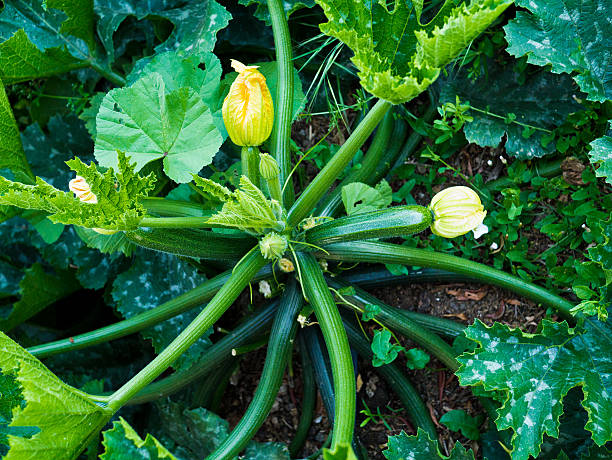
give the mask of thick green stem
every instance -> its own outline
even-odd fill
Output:
[[[279,164],[280,172],[280,183],[284,184],[292,170],[291,161],[290,143],[291,135],[291,127],[293,112],[294,71],[292,63],[292,49],[287,18],[282,0],[268,0],[268,5],[272,26],[275,44],[278,77],[275,104],[275,117],[271,143],[271,152]],[[291,183],[285,187],[284,196],[284,201],[288,206],[294,203],[294,191]]]
[[[435,426],[429,413],[426,407],[418,393],[414,387],[404,374],[394,363],[378,367],[376,369],[393,389],[402,402],[411,420],[419,427],[425,430],[433,440],[437,437]],[[345,321],[345,328],[352,347],[365,359],[371,362],[373,355],[370,342],[366,340],[361,331],[349,322]]]
[[[454,371],[458,368],[458,364],[455,358],[456,354],[453,350],[451,346],[439,337],[405,315],[398,314],[399,310],[385,304],[373,296],[358,288],[355,288],[356,296],[346,295],[353,305],[348,305],[344,303],[342,305],[357,311],[362,312],[366,304],[373,304],[378,306],[381,311],[374,317],[390,329],[398,332],[402,335],[412,340],[430,352],[452,371]],[[339,289],[351,286],[341,280],[331,279],[328,278],[328,282],[331,287]],[[360,307],[358,310],[354,307]]]
[[[266,181],[271,198],[279,202],[281,206],[283,206],[284,200],[279,179],[279,176],[274,178]]]
[[[299,333],[298,338],[302,368],[301,380],[302,384],[302,404],[300,410],[300,416],[294,437],[289,446],[291,458],[296,458],[303,447],[306,441],[313,419],[317,396],[313,365],[304,340],[303,334]]]
[[[144,217],[141,221],[139,225],[142,228],[226,228],[222,225],[208,223],[210,216],[204,217]]]
[[[211,299],[220,288],[229,280],[232,273],[228,271],[206,281],[197,287],[183,294],[148,311],[136,315],[128,319],[82,334],[64,339],[27,348],[28,352],[40,359],[60,353],[76,350],[117,339],[142,330],[173,317],[202,304]],[[253,279],[254,282],[272,276],[270,266],[263,268]]]
[[[350,243],[337,243],[325,246],[327,253],[323,254],[326,259],[347,261],[411,265],[432,268],[437,268],[465,275],[479,281],[499,286],[533,300],[547,307],[552,307],[568,318],[573,318],[570,312],[573,304],[541,287],[523,280],[517,277],[476,262],[450,255],[422,249],[410,248],[396,244],[372,242],[352,242]]]
[[[260,187],[259,162],[259,149],[256,147],[251,147],[243,146],[241,152],[241,160],[242,172],[255,186]]]
[[[311,212],[322,197],[326,194],[339,175],[349,163],[356,153],[383,118],[391,106],[391,103],[379,99],[373,107],[355,129],[347,140],[320,172],[306,188],[297,200],[289,212],[288,219],[288,227],[294,227],[302,221]]]
[[[402,135],[394,129],[393,115],[392,111],[388,111],[375,134],[371,144],[362,161],[360,168],[352,170],[323,201],[319,206],[318,214],[326,216],[333,216],[342,201],[341,194],[342,187],[353,182],[362,182],[373,185],[376,170],[384,163],[383,157],[387,155],[391,149],[389,145],[392,133],[398,136]],[[403,134],[405,137],[405,123],[399,120],[398,123],[403,130]],[[392,142],[403,142],[403,135],[401,139],[394,138]]]
[[[152,197],[147,197],[142,202],[148,213],[159,215],[165,217],[209,217],[213,215],[212,211],[203,208],[202,205],[188,201],[172,200],[166,198]]]
[[[142,389],[156,378],[163,372],[201,336],[207,330],[212,326],[231,305],[260,269],[265,265],[266,261],[258,250],[250,252],[234,270],[229,279],[208,304],[177,338],[152,361],[134,377],[112,395],[108,404],[111,409],[116,411]]]
[[[420,144],[424,136],[415,131],[410,134],[401,151],[390,169],[391,172],[396,168],[404,164],[406,160],[414,151]],[[420,118],[426,122],[430,122],[436,112],[435,108],[437,104],[431,103]]]
[[[207,460],[225,460],[233,459],[248,443],[263,423],[272,407],[281,384],[286,365],[290,357],[294,339],[297,331],[297,317],[302,306],[302,300],[301,293],[297,290],[295,280],[289,284],[283,296],[272,328],[265,362],[261,377],[253,398],[243,417],[230,434],[207,458]]]
[[[298,253],[297,261],[301,270],[302,287],[306,296],[313,308],[325,340],[329,353],[334,383],[335,402],[333,434],[331,451],[335,451],[342,446],[347,447],[351,445],[355,422],[356,396],[356,384],[351,354],[347,336],[337,307],[326,283],[321,269],[316,259],[310,254]]]

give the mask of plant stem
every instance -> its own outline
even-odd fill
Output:
[[[292,47],[287,18],[282,0],[268,0],[268,6],[273,32],[275,44],[278,77],[275,104],[275,121],[272,135],[271,152],[279,164],[280,171],[279,182],[284,184],[292,168],[290,147],[291,127],[293,111],[294,71],[292,61]],[[291,183],[284,190],[284,201],[288,206],[294,203],[294,191]]]
[[[325,246],[324,249],[330,253],[323,254],[326,259],[348,261],[411,265],[433,268],[438,268],[466,275],[476,280],[502,287],[533,300],[547,307],[552,307],[569,319],[573,318],[570,311],[574,304],[541,287],[523,280],[517,277],[476,262],[450,255],[422,249],[410,248],[396,244],[372,242],[353,242],[349,243],[337,243]]]
[[[289,212],[288,219],[288,227],[294,227],[298,224],[313,210],[315,206],[324,195],[329,192],[329,189],[340,174],[349,163],[355,154],[386,114],[392,104],[383,100],[378,100],[373,107],[355,129],[348,139],[307,187],[297,200]]]
[[[347,336],[339,312],[323,276],[320,266],[312,254],[298,253],[297,261],[300,266],[303,275],[301,279],[303,291],[313,308],[325,340],[329,353],[334,383],[335,402],[333,434],[331,451],[335,451],[342,446],[351,447],[355,422],[356,398],[356,384],[351,354]]]
[[[259,151],[258,147],[251,147],[243,146],[241,152],[241,160],[242,172],[255,186],[260,187],[259,164]]]
[[[258,430],[265,420],[273,405],[281,385],[285,369],[290,356],[298,324],[296,320],[302,306],[302,297],[296,286],[295,280],[291,281],[282,297],[272,328],[266,358],[260,380],[252,400],[242,418],[226,439],[206,459],[211,460],[232,459],[244,448]]]
[[[214,213],[209,210],[204,209],[202,205],[189,201],[171,200],[166,198],[152,197],[147,197],[141,201],[148,213],[158,214],[163,217],[210,217]]]
[[[139,227],[144,228],[227,228],[221,224],[207,223],[211,216],[197,217],[187,216],[189,217],[144,217],[140,222]]]
[[[433,269],[427,268],[415,270],[410,270],[405,274],[395,275],[389,272],[387,268],[368,267],[349,271],[342,273],[342,277],[345,281],[356,284],[365,289],[381,287],[399,284],[428,283],[435,283],[440,284],[460,282],[473,281],[471,277],[438,269]]]
[[[234,270],[229,279],[200,313],[179,335],[175,340],[141,371],[112,395],[108,405],[113,411],[117,410],[164,371],[200,337],[206,330],[212,326],[231,305],[256,274],[267,263],[258,249],[250,252]]]
[[[109,68],[105,68],[92,58],[89,62],[90,66],[106,79],[118,86],[122,87],[126,85],[127,83],[126,79],[122,76],[113,71]]]
[[[27,349],[28,352],[40,359],[60,353],[81,349],[114,340],[142,330],[178,315],[207,301],[229,280],[232,272],[228,271],[206,281],[197,287],[148,311],[135,315],[128,319],[82,334],[65,339],[34,346]],[[271,268],[268,266],[263,269],[253,278],[254,282],[271,276]]]

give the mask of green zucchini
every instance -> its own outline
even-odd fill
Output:
[[[386,238],[409,235],[423,231],[432,224],[432,216],[430,210],[424,206],[411,205],[407,206],[398,206],[387,209],[340,218],[319,225],[306,231],[306,242],[316,246],[322,246],[333,243],[380,238]]]
[[[145,228],[125,233],[128,239],[138,245],[150,249],[182,256],[216,260],[239,259],[256,245],[256,240],[243,234],[237,234],[221,233],[203,229],[187,228],[170,229],[164,228]]]

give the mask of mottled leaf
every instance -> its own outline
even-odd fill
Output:
[[[178,460],[158,440],[149,434],[147,434],[144,441],[136,432],[121,416],[118,421],[113,422],[113,428],[103,432],[103,440],[104,452],[100,456],[100,460],[160,460],[164,459],[171,460]]]
[[[343,202],[347,215],[359,214],[383,209],[389,206],[392,201],[392,190],[388,183],[383,179],[376,187],[372,187],[366,184],[358,182],[352,183],[342,187],[341,193]]]
[[[102,166],[113,167],[117,165],[117,150],[123,151],[135,163],[137,171],[151,161],[163,158],[164,170],[169,177],[177,182],[188,182],[206,165],[210,164],[222,143],[221,134],[215,126],[210,110],[193,90],[186,87],[167,92],[164,78],[159,73],[153,73],[140,79],[130,87],[114,89],[106,95],[100,107],[96,122],[96,130],[95,157]]]
[[[607,135],[595,140],[590,143],[591,149],[589,156],[591,161],[597,168],[595,172],[597,176],[606,178],[605,181],[612,185],[612,122],[610,122],[610,130]]]
[[[482,146],[497,147],[506,135],[505,147],[508,154],[521,159],[529,159],[543,156],[554,151],[554,143],[543,146],[541,141],[543,135],[563,123],[567,115],[582,108],[573,98],[576,92],[569,76],[540,72],[527,76],[526,81],[520,80],[520,74],[510,66],[503,69],[492,63],[487,68],[487,73],[474,81],[469,79],[464,71],[442,82],[440,101],[454,103],[457,95],[462,102],[469,102],[476,110],[469,111],[473,121],[464,125],[464,130],[467,140]],[[528,138],[524,136],[525,124],[537,128]],[[511,114],[515,115],[515,122],[507,123],[507,117]]]
[[[460,460],[474,460],[474,453],[470,450],[466,451],[460,443],[456,443],[448,457],[441,454],[438,445],[438,441],[430,439],[428,434],[422,429],[418,427],[417,436],[409,436],[403,430],[399,435],[389,436],[387,445],[388,449],[382,452],[386,459],[391,460],[432,460],[437,459]]]
[[[174,255],[158,252],[139,250],[132,266],[125,272],[118,275],[113,284],[112,296],[117,303],[117,309],[125,319],[156,307],[194,288],[205,281],[205,276],[198,274],[196,269],[186,262]],[[151,340],[156,352],[160,352],[176,338],[198,313],[198,309],[193,309],[142,331],[144,337]],[[172,366],[176,369],[188,367],[199,359],[212,342],[207,337],[212,333],[212,329],[198,339]]]
[[[575,79],[582,91],[586,92],[591,100],[602,101],[612,98],[612,22],[612,4],[607,0],[517,0],[516,4],[529,10],[531,13],[519,11],[515,19],[505,26],[506,38],[509,44],[508,53],[518,57],[526,55],[529,63],[544,66],[550,65],[553,72],[573,74]]]
[[[592,434],[594,440],[599,446],[612,439],[612,356],[609,351],[612,347],[612,325],[587,318],[584,332],[571,330],[565,322],[559,323],[543,320],[540,334],[528,334],[498,323],[489,328],[477,320],[475,324],[466,329],[466,336],[480,345],[474,353],[465,353],[458,358],[461,366],[457,373],[462,385],[480,385],[486,390],[496,390],[505,393],[496,423],[499,430],[512,429],[513,460],[526,460],[531,455],[538,456],[544,433],[556,438],[559,433],[559,417],[563,411],[562,400],[571,388],[582,386],[585,396],[582,405],[590,415],[586,427]]]

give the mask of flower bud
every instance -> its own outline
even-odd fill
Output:
[[[78,197],[81,202],[92,204],[96,204],[98,203],[96,195],[92,192],[89,185],[84,178],[80,176],[75,176],[77,177],[69,182],[69,189]],[[118,232],[116,230],[112,230],[99,228],[91,228],[95,231],[100,234],[107,235],[111,235]]]
[[[296,271],[293,263],[290,259],[282,257],[279,261],[279,266],[282,272],[289,273]]]
[[[273,260],[281,258],[286,250],[288,246],[287,239],[283,236],[277,233],[271,232],[266,235],[259,241],[259,245],[261,253],[266,259]]]
[[[238,61],[232,60],[231,65],[239,74],[231,86],[228,94],[223,103],[222,114],[225,126],[232,141],[238,146],[258,146],[265,142],[270,135],[272,130],[274,114],[273,109],[273,104],[270,92],[267,86],[265,77],[257,70],[258,66],[246,66]]]
[[[267,153],[261,153],[260,155],[259,170],[262,177],[267,181],[276,179],[280,175],[280,170],[277,162],[272,156]]]
[[[454,186],[441,191],[434,196],[429,207],[434,215],[434,221],[431,227],[433,234],[447,238],[453,238],[465,234],[479,226],[484,220],[486,213],[478,195],[472,189],[462,186]]]

